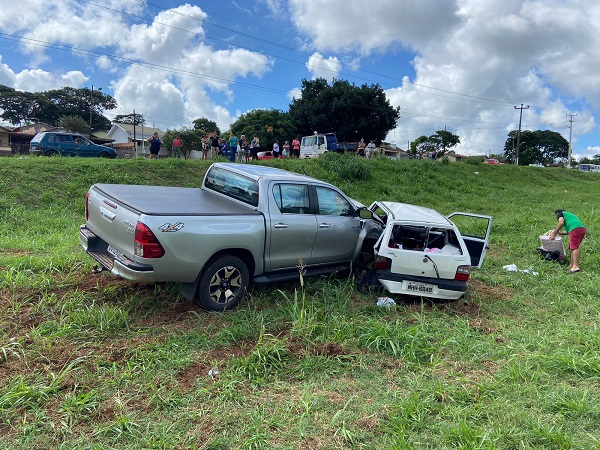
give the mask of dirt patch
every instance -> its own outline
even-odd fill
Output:
[[[199,377],[209,377],[216,380],[220,374],[209,372],[215,368],[223,370],[224,368],[231,359],[248,355],[251,351],[254,345],[249,344],[233,345],[210,350],[201,354],[198,360],[180,371],[176,377],[181,391],[185,392],[193,388]]]
[[[469,279],[469,291],[472,293],[476,293],[485,299],[496,300],[507,300],[511,298],[513,294],[511,289],[507,288],[503,286],[493,286],[486,283],[480,280],[474,279]]]

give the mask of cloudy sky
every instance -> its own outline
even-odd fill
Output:
[[[31,92],[65,87],[98,87],[115,98],[120,106],[112,114],[143,113],[147,123],[163,129],[189,126],[196,117],[213,119],[224,132],[241,113],[258,108],[287,109],[303,78],[346,79],[357,85],[377,83],[385,90],[392,105],[401,107],[401,118],[387,139],[405,149],[408,142],[441,129],[455,132],[463,141],[457,151],[466,154],[499,153],[510,130],[518,129],[520,106],[530,106],[523,110],[522,130],[549,129],[569,138],[571,118],[574,157],[600,155],[600,2],[593,0],[194,0],[186,2],[163,0],[0,0],[0,84]]]

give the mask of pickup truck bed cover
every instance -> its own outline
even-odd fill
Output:
[[[171,187],[159,186],[108,184],[97,184],[93,187],[106,196],[126,206],[146,215],[167,216],[182,215],[186,216],[199,215],[213,216],[224,215],[262,215],[251,207],[246,207],[231,201],[224,201],[217,196],[198,188]]]

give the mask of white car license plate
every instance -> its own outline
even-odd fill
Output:
[[[412,292],[425,295],[429,294],[433,294],[437,293],[437,286],[429,284],[410,281],[404,281],[405,285],[404,289],[405,291]]]

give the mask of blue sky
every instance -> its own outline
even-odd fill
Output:
[[[119,108],[106,114],[142,113],[148,124],[164,129],[190,126],[195,118],[206,117],[217,122],[223,132],[242,113],[259,108],[287,109],[303,78],[346,79],[358,85],[377,83],[384,89],[392,105],[401,107],[401,118],[386,139],[405,149],[408,142],[441,129],[455,132],[462,139],[457,151],[464,154],[500,153],[508,132],[518,127],[519,111],[514,107],[524,104],[522,130],[550,129],[569,139],[568,121],[573,114],[572,140],[574,157],[600,155],[600,66],[600,3],[596,0],[386,0],[244,0],[233,1],[113,0],[0,0],[0,84],[31,92],[64,87],[99,87],[116,98]]]

